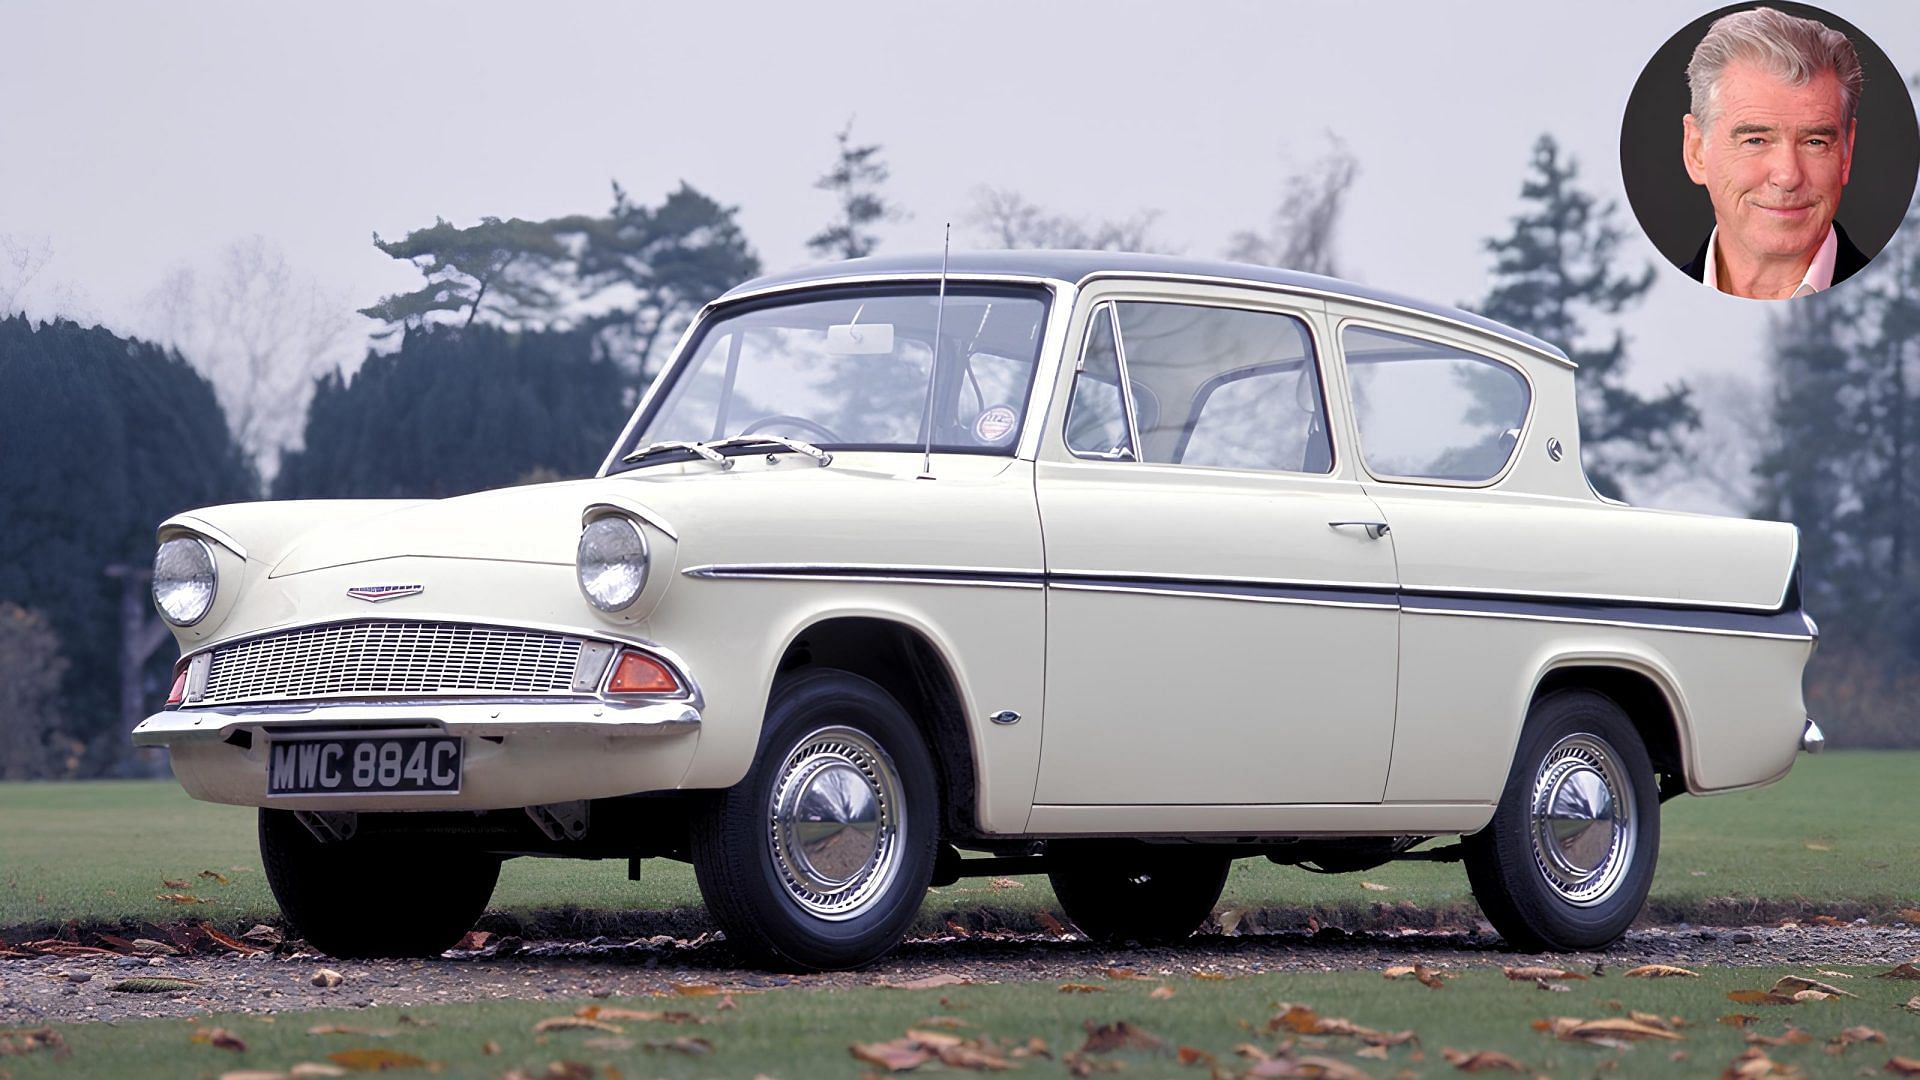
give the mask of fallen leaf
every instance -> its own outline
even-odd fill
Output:
[[[858,1061],[880,1067],[889,1071],[908,1071],[934,1059],[935,1055],[910,1039],[898,1039],[886,1043],[850,1044],[849,1052]]]
[[[691,997],[717,996],[723,992],[720,987],[710,984],[678,984],[673,987],[673,993],[680,996]]]
[[[1082,994],[1104,992],[1105,988],[1097,985],[1077,983],[1062,983],[1057,990],[1061,993],[1078,993]]]
[[[1040,1057],[1052,1060],[1052,1054],[1045,1041],[1036,1036],[1029,1039],[1027,1043],[1015,1048],[1010,1052],[1010,1056],[1015,1058]]]
[[[222,1027],[196,1029],[190,1040],[196,1044],[207,1044],[216,1048],[236,1052],[244,1052],[247,1047],[245,1042],[232,1032]]]
[[[343,975],[337,971],[329,968],[320,968],[315,970],[311,977],[312,985],[323,988],[332,988],[340,986],[345,980]]]
[[[1047,933],[1057,937],[1065,937],[1070,933],[1060,919],[1048,912],[1043,911],[1036,914],[1035,919]]]
[[[1197,1064],[1205,1064],[1212,1068],[1216,1063],[1215,1055],[1193,1047],[1183,1045],[1177,1049],[1177,1061],[1184,1066],[1189,1066]]]
[[[642,1044],[645,1049],[651,1051],[666,1051],[686,1054],[690,1056],[704,1056],[714,1052],[714,1044],[705,1038],[694,1036],[678,1036],[667,1040],[649,1040]]]
[[[1853,974],[1845,972],[1821,969],[1815,973],[1824,976],[1834,978],[1850,979],[1855,977]]]
[[[135,939],[128,943],[131,952],[136,955],[149,957],[156,956],[176,956],[181,955],[181,950],[171,945],[153,939]]]
[[[336,1065],[314,1062],[301,1062],[289,1068],[287,1075],[291,1080],[312,1080],[320,1078],[340,1077],[346,1075],[347,1070]]]
[[[1629,969],[1623,973],[1623,977],[1634,978],[1700,977],[1698,973],[1681,967],[1663,964],[1646,964]]]
[[[1503,1071],[1524,1074],[1528,1071],[1526,1067],[1508,1055],[1495,1051],[1486,1050],[1468,1053],[1450,1048],[1443,1048],[1441,1052],[1444,1059],[1459,1071],[1473,1073],[1495,1071]]]
[[[1896,1056],[1889,1059],[1883,1067],[1883,1071],[1897,1076],[1920,1076],[1920,1059]]]
[[[930,989],[955,985],[961,985],[971,982],[967,977],[949,973],[940,973],[909,980],[899,981],[883,981],[878,984],[884,987],[908,990]]]
[[[488,1056],[495,1056],[501,1053],[501,1047],[495,1040],[487,1040],[482,1047],[482,1054]]]
[[[1355,1051],[1353,1056],[1373,1060],[1389,1060],[1391,1051],[1384,1045],[1366,1045]]]
[[[1378,892],[1392,891],[1392,887],[1387,885],[1365,881],[1361,881],[1361,886],[1364,890]]]
[[[592,1066],[585,1063],[565,1060],[550,1063],[542,1076],[542,1080],[594,1080],[595,1071]]]
[[[1635,1010],[1627,1013],[1628,1018],[1636,1022],[1670,1031],[1686,1025],[1685,1021],[1678,1017],[1667,1019],[1654,1014]]]
[[[1011,878],[997,877],[990,880],[989,885],[991,889],[998,890],[1025,888],[1025,883]]]
[[[1757,1080],[1764,1077],[1785,1076],[1797,1077],[1805,1075],[1796,1069],[1787,1073],[1758,1047],[1751,1047],[1735,1057],[1730,1065],[1721,1075],[1723,1080]]]
[[[1877,978],[1900,980],[1920,980],[1920,968],[1910,962],[1904,962],[1885,972],[1879,973],[1873,977]],[[1920,912],[1915,912],[1916,916],[1920,918]]]
[[[1855,1043],[1886,1043],[1887,1039],[1884,1033],[1863,1024],[1843,1029],[1840,1033],[1829,1040],[1827,1045],[1830,1050],[1841,1050]]]
[[[625,1052],[633,1049],[640,1044],[633,1039],[622,1036],[596,1036],[582,1040],[580,1046],[604,1052]]]
[[[431,1065],[428,1061],[414,1054],[383,1049],[366,1049],[362,1048],[336,1052],[328,1055],[329,1060],[348,1069],[356,1071],[384,1071],[396,1069],[426,1068]]]
[[[1225,936],[1238,936],[1240,926],[1252,911],[1249,907],[1237,906],[1225,909],[1219,913],[1218,918],[1221,933]]]
[[[1831,985],[1814,980],[1796,976],[1784,976],[1776,982],[1772,988],[1772,992],[1778,994],[1796,994],[1801,992],[1812,991],[1832,997],[1854,997],[1858,996]]]
[[[163,993],[181,990],[199,989],[203,984],[194,980],[170,977],[137,977],[119,981],[107,987],[109,991],[127,993]]]
[[[1144,975],[1130,968],[1120,967],[1107,967],[1101,972],[1110,980],[1140,980],[1151,981],[1154,976]]]
[[[324,1024],[308,1028],[307,1034],[311,1036],[344,1035],[377,1038],[391,1038],[399,1033],[394,1029],[379,1029],[333,1024]]]
[[[163,888],[175,890],[181,890],[187,888],[187,882],[184,880],[179,880],[163,879]]]
[[[575,1016],[589,1020],[682,1023],[703,1024],[708,1022],[707,1018],[691,1012],[676,1010],[639,1010],[595,1005],[582,1007],[576,1011]]]
[[[1520,981],[1559,980],[1587,980],[1586,975],[1551,967],[1525,966],[1523,967],[1503,967],[1503,971],[1509,980]]]
[[[1163,1040],[1124,1020],[1108,1024],[1097,1024],[1090,1020],[1083,1023],[1088,1036],[1079,1050],[1083,1053],[1108,1053],[1118,1050],[1130,1050],[1151,1051],[1161,1049],[1165,1045]]]
[[[262,949],[226,935],[215,928],[209,922],[201,921],[198,926],[199,930],[214,942],[231,951],[247,955],[259,953]]]
[[[590,1030],[612,1034],[621,1034],[625,1031],[618,1026],[598,1019],[579,1016],[563,1016],[544,1019],[536,1023],[532,1029],[537,1035],[555,1031]]]
[[[1628,1018],[1607,1018],[1590,1020],[1568,1017],[1557,1017],[1550,1020],[1537,1021],[1532,1025],[1535,1030],[1549,1031],[1557,1038],[1568,1041],[1588,1041],[1606,1043],[1620,1043],[1643,1039],[1677,1041],[1682,1037],[1662,1027],[1644,1023]]]
[[[1274,1072],[1262,1073],[1263,1068],[1288,1061],[1284,1058],[1274,1058],[1255,1066],[1248,1075],[1253,1077],[1272,1076],[1291,1076],[1316,1077],[1322,1080],[1372,1080],[1370,1074],[1347,1063],[1336,1059],[1319,1056],[1302,1056],[1292,1062],[1292,1066],[1299,1071],[1286,1073]]]
[[[1729,1000],[1742,1004],[1789,1005],[1796,1003],[1792,997],[1761,990],[1742,990],[1728,991],[1726,996]]]
[[[949,1067],[985,1071],[1003,1071],[1013,1068],[1013,1063],[1005,1057],[976,1045],[963,1044],[959,1045],[935,1047],[935,1053],[941,1063]]]
[[[962,1018],[951,1016],[939,1015],[924,1018],[917,1023],[915,1027],[922,1028],[958,1029],[974,1026]]]
[[[723,1011],[738,1010],[738,1005],[734,998],[731,994],[723,994],[715,1006],[716,1011]]]
[[[1210,981],[1226,981],[1230,976],[1216,972],[1196,970],[1192,972],[1192,977],[1197,980]]]
[[[1364,1027],[1344,1018],[1320,1017],[1311,1007],[1289,1004],[1283,1012],[1271,1018],[1266,1026],[1268,1031],[1277,1031],[1284,1028],[1303,1035],[1354,1037],[1373,1045],[1395,1046],[1418,1040],[1414,1031],[1387,1032]]]
[[[270,947],[282,944],[284,940],[284,934],[277,928],[263,924],[257,924],[240,936],[243,940]]]
[[[1908,908],[1896,911],[1895,915],[1898,919],[1912,923],[1920,923],[1920,909]]]
[[[1911,998],[1900,1007],[1912,1012],[1920,1013],[1920,994]]]
[[[1571,988],[1565,985],[1549,982],[1544,979],[1536,979],[1535,984],[1536,988],[1543,991],[1556,992],[1571,992]]]
[[[1804,846],[1810,851],[1823,852],[1832,851],[1831,845],[1824,843],[1812,841],[1807,841]]]
[[[235,1070],[219,1074],[219,1080],[289,1080],[291,1073],[265,1070]]]
[[[1759,1021],[1761,1017],[1751,1014],[1729,1014],[1718,1017],[1717,1022],[1725,1026],[1738,1027],[1744,1027]]]
[[[1748,1032],[1744,1037],[1744,1041],[1751,1045],[1774,1047],[1789,1045],[1800,1045],[1812,1042],[1812,1036],[1803,1030],[1789,1026],[1781,1036],[1770,1036],[1757,1032]]]
[[[459,951],[478,951],[484,949],[493,936],[490,932],[474,930],[467,932],[453,948]]]
[[[1148,995],[1150,999],[1159,1000],[1164,1000],[1172,998],[1176,993],[1173,987],[1164,985],[1155,988]]]
[[[213,901],[182,892],[172,892],[168,893],[156,894],[155,899],[162,902],[185,905],[192,905],[212,903]]]
[[[211,880],[222,886],[226,886],[231,884],[230,880],[227,876],[212,870],[202,870],[197,876],[202,879]]]
[[[1840,995],[1810,989],[1795,992],[1791,996],[1795,1003],[1820,1000],[1834,1000]]]

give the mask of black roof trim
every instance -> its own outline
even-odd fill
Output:
[[[1079,283],[1104,274],[1235,279],[1293,289],[1348,296],[1360,301],[1393,306],[1457,322],[1512,341],[1570,364],[1570,360],[1560,348],[1519,330],[1468,311],[1415,299],[1340,279],[1270,267],[1217,260],[1122,252],[1065,250],[953,251],[948,268],[952,275],[986,275],[1040,278]],[[801,284],[871,276],[937,276],[942,266],[939,253],[908,253],[870,257],[798,268],[757,278],[735,287],[725,297]]]

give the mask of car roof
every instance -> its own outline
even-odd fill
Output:
[[[1404,309],[1456,322],[1514,342],[1568,364],[1573,363],[1560,348],[1520,330],[1469,311],[1412,298],[1341,279],[1254,264],[1142,253],[1075,250],[966,250],[952,252],[947,267],[949,274],[1044,278],[1079,284],[1091,277],[1109,274],[1237,280],[1333,295]],[[942,257],[938,252],[881,255],[798,268],[756,278],[732,289],[720,299],[807,284],[883,276],[933,277],[941,273]]]

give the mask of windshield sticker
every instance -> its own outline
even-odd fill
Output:
[[[1017,415],[1011,406],[1002,404],[993,406],[980,413],[973,425],[974,434],[977,440],[986,444],[998,444],[1004,442],[1013,432],[1017,424]]]

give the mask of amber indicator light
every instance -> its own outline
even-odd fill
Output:
[[[183,666],[178,672],[169,693],[166,704],[171,705],[181,704],[184,700],[187,678],[187,668]]]
[[[608,692],[615,694],[661,694],[677,692],[680,688],[672,673],[660,662],[646,655],[634,652],[625,652],[621,656],[608,683]]]

